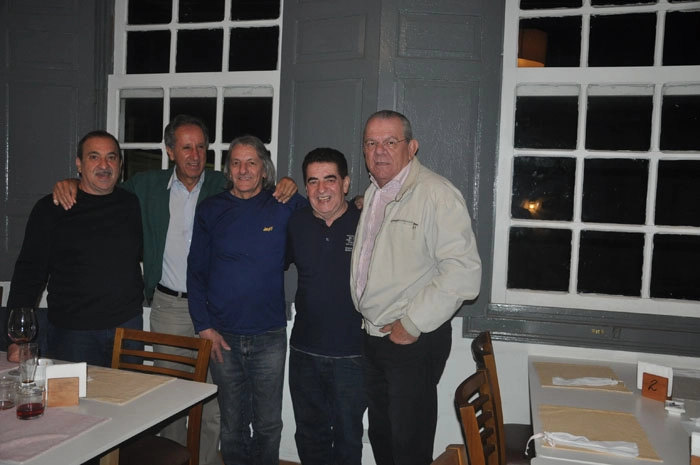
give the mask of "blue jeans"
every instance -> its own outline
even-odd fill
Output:
[[[290,348],[289,385],[293,404],[296,426],[295,440],[301,462],[305,465],[361,465],[362,456],[363,416],[366,405],[366,398],[363,387],[364,369],[361,357],[332,358],[310,354]]]
[[[286,328],[280,329],[257,335],[245,335],[221,334],[232,350],[223,352],[223,364],[212,360],[210,367],[213,380],[218,386],[218,398],[221,414],[221,454],[226,465],[279,465],[279,451],[282,427],[282,399],[287,341]]]
[[[48,341],[49,357],[70,362],[85,362],[89,365],[111,367],[115,328],[96,330],[74,330],[61,328],[49,323],[48,334]],[[143,330],[143,318],[141,314],[117,326],[132,329]],[[125,341],[124,347],[138,350],[143,349],[143,344],[135,341]]]

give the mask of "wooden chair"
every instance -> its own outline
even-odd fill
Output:
[[[112,368],[172,376],[192,381],[205,382],[207,374],[212,342],[206,339],[173,335],[120,328],[116,329],[112,361]],[[174,441],[148,433],[138,436],[134,441],[121,445],[119,453],[119,465],[198,465],[201,420],[202,416],[202,401],[189,408],[188,415],[187,448]],[[197,353],[192,357],[143,350],[132,350],[124,348],[122,343],[127,340],[142,342],[147,345],[157,345],[191,349]],[[176,362],[182,365],[182,369],[160,367],[142,364],[145,360]]]
[[[455,405],[458,411],[460,418],[470,465],[501,465],[505,463],[501,452],[497,421],[495,411],[494,400],[486,370],[479,369],[459,385],[455,393]]]
[[[505,458],[502,464],[513,465],[522,465],[530,463],[530,457],[526,457],[524,453],[528,440],[533,434],[532,424],[504,424],[499,383],[496,369],[496,365],[490,333],[486,331],[479,334],[473,341],[471,347],[472,355],[478,369],[485,371],[491,387],[491,392],[493,397],[494,411],[496,419],[497,431],[499,438],[500,455]]]
[[[445,451],[432,462],[431,465],[469,465],[467,458],[465,446],[462,444],[452,444],[447,446]]]

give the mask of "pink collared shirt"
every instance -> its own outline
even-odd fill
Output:
[[[375,178],[370,174],[370,182],[376,186],[377,190],[371,201],[371,204],[364,208],[368,208],[368,216],[364,226],[363,236],[358,263],[358,269],[356,285],[357,295],[360,299],[366,287],[368,276],[369,266],[375,243],[376,237],[383,222],[386,207],[391,201],[395,200],[400,190],[408,175],[412,161],[412,159],[395,177],[381,188],[378,185]]]

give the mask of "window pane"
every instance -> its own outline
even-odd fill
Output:
[[[139,172],[151,170],[161,170],[162,154],[161,150],[156,149],[152,150],[134,149],[128,149],[123,151],[124,153],[124,159],[123,180],[126,181],[134,175]]]
[[[572,221],[573,213],[573,198],[576,162],[571,158],[537,157],[517,157],[514,162],[514,170],[512,200],[511,210],[513,218]]]
[[[520,8],[524,10],[533,9],[565,8],[577,8],[582,6],[582,0],[520,0]]]
[[[644,239],[643,234],[594,231],[582,231],[579,255],[578,284],[578,292],[616,295],[635,296],[641,296],[641,285]]]
[[[646,198],[648,175],[648,160],[630,159],[590,159],[585,160],[582,208],[582,221],[591,222],[625,224],[645,224]]]
[[[581,16],[566,16],[564,17],[536,18],[522,19],[520,22],[520,31],[532,30],[541,31],[546,35],[546,52],[545,67],[578,67],[580,63],[581,29]],[[522,40],[519,44],[519,57],[524,58],[520,52],[523,48]],[[520,35],[519,39],[523,39]]]
[[[593,150],[625,150],[648,151],[650,146],[652,103],[652,96],[590,96],[588,100],[588,105],[586,135],[586,148]]]
[[[514,145],[518,148],[563,149],[576,149],[578,113],[578,96],[564,97],[538,97],[522,96],[517,98],[516,107],[514,138]]]
[[[127,74],[137,74],[166,73],[169,71],[170,41],[170,31],[133,31],[127,33]]]
[[[661,150],[677,150],[700,151],[700,95],[664,95],[663,100],[660,145]]]
[[[229,142],[239,136],[249,134],[257,136],[265,143],[271,143],[272,113],[272,106],[273,102],[271,97],[236,97],[234,98],[225,98],[224,101],[222,134],[224,142]]]
[[[179,23],[216,22],[224,20],[224,0],[179,0]]]
[[[700,286],[697,279],[700,275],[700,236],[667,235],[659,234],[654,237],[654,249],[650,293],[652,298],[665,298],[695,300],[700,300]]]
[[[589,66],[594,67],[623,66],[653,66],[656,23],[656,15],[652,13],[643,14],[609,15],[602,15],[592,16],[590,22],[590,44],[588,62]]]
[[[246,28],[235,28],[231,30],[231,39],[229,57],[229,71],[277,70],[278,49],[279,27],[274,27]]]
[[[222,70],[223,30],[219,29],[210,29],[208,30],[180,30],[178,33],[177,56],[176,72],[180,73],[191,72],[217,72]]]
[[[170,119],[181,114],[185,114],[195,116],[204,121],[209,133],[210,143],[214,142],[216,123],[216,97],[211,98],[172,98],[170,105]]]
[[[700,226],[700,169],[700,161],[681,161],[661,160],[658,166],[655,224],[660,225],[683,226]]]
[[[567,291],[569,282],[571,251],[571,231],[563,229],[531,228],[514,227],[510,229],[507,287],[511,289],[527,289],[557,291]]]
[[[120,139],[124,142],[160,142],[162,139],[163,129],[162,125],[163,117],[163,98],[122,98],[122,106],[123,122],[120,126],[124,129]]]
[[[269,19],[275,19],[280,17],[280,0],[232,0],[231,5],[231,16],[232,20],[246,20]]]
[[[128,2],[128,24],[136,25],[149,24],[166,24],[170,23],[172,15],[172,0],[132,0]]]
[[[666,16],[663,62],[663,66],[684,65],[700,65],[700,11],[679,12],[668,12]]]

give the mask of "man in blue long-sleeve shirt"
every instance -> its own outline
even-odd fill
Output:
[[[187,284],[190,315],[199,336],[213,341],[211,370],[214,381],[219,387],[218,399],[221,411],[221,450],[226,465],[258,463],[266,465],[278,465],[282,424],[281,413],[287,338],[283,278],[287,224],[292,212],[308,202],[296,193],[287,204],[281,204],[272,196],[275,168],[263,143],[255,136],[242,136],[231,142],[224,169],[231,182],[229,190],[205,200],[197,207],[188,261]]]

